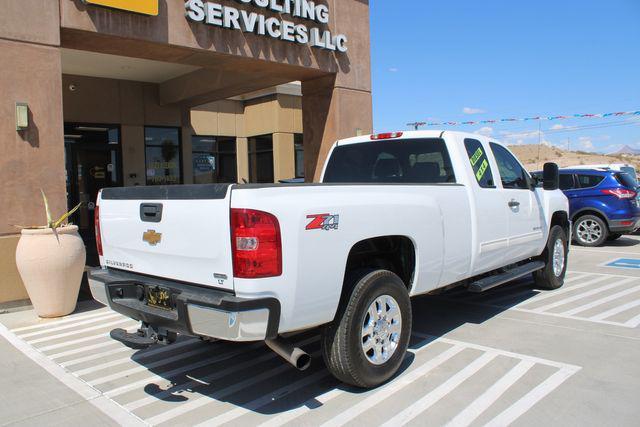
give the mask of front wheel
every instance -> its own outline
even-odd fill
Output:
[[[543,289],[557,289],[563,286],[567,267],[568,244],[566,233],[562,227],[556,225],[551,228],[547,245],[542,255],[542,259],[545,263],[545,267],[541,270],[534,272],[534,280],[536,287]]]
[[[397,372],[406,354],[412,327],[412,316],[410,300],[406,286],[396,274],[386,270],[365,270],[355,275],[349,285],[353,284],[349,297],[344,300],[339,309],[335,320],[324,329],[322,338],[323,356],[329,371],[338,379],[348,384],[366,388],[375,387],[387,381]]]

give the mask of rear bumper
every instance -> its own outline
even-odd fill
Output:
[[[133,319],[146,323],[156,328],[161,328],[182,334],[233,341],[256,341],[277,338],[280,316],[280,302],[274,298],[248,299],[239,298],[228,292],[125,272],[107,269],[93,269],[88,274],[89,284],[93,297],[113,310]],[[145,300],[143,288],[157,286],[170,290],[173,296],[174,310],[166,310],[148,306]]]
[[[627,233],[631,233],[640,227],[640,215],[635,217],[626,219],[618,220],[609,220],[609,230],[614,233],[619,233],[623,234]]]

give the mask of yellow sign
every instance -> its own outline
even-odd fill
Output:
[[[87,4],[103,6],[147,15],[157,16],[159,12],[158,0],[82,0]]]
[[[152,246],[155,246],[160,243],[162,238],[162,234],[158,232],[157,234],[155,230],[148,230],[147,232],[143,233],[143,240]]]

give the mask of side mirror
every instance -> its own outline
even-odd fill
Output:
[[[553,163],[545,163],[543,171],[543,186],[544,190],[548,190],[551,191],[559,189],[559,168],[557,164]]]

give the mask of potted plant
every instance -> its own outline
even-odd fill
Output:
[[[72,313],[75,309],[78,295],[86,260],[86,253],[83,241],[79,235],[77,226],[65,223],[69,217],[79,208],[81,203],[55,221],[51,217],[48,201],[43,191],[41,190],[47,218],[47,226],[20,227],[21,235],[16,251],[16,262],[19,272],[37,315],[44,318],[59,317]]]

